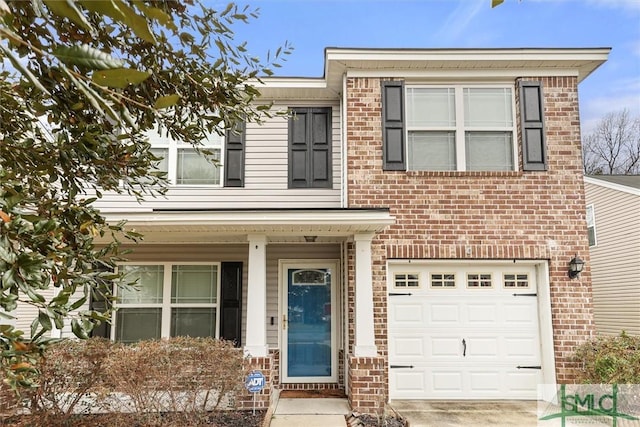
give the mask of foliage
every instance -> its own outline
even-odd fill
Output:
[[[254,85],[261,75],[269,75],[291,49],[286,45],[264,61],[248,54],[245,43],[234,43],[232,27],[256,17],[256,11],[231,5],[219,12],[192,0],[182,1],[130,0],[33,0],[29,2],[0,0],[0,243],[0,315],[13,312],[19,302],[32,305],[39,312],[31,327],[33,358],[49,343],[44,334],[54,327],[61,328],[70,317],[73,332],[83,339],[97,323],[108,321],[111,313],[85,309],[91,295],[103,291],[105,281],[119,282],[121,277],[112,273],[113,267],[125,254],[117,248],[121,239],[137,241],[141,236],[119,224],[109,224],[91,204],[106,191],[132,194],[139,198],[162,194],[167,190],[163,174],[152,169],[159,159],[151,155],[147,132],[157,131],[198,147],[207,134],[229,128],[241,120],[257,121],[270,107],[256,103],[259,94]],[[0,331],[3,356],[12,360],[1,365],[8,370],[5,378],[14,388],[31,383],[19,370],[32,368],[25,352],[19,348],[25,333],[6,327]],[[104,298],[112,299],[108,289]]]
[[[627,109],[610,113],[602,118],[593,131],[585,136],[583,140],[583,162],[585,174],[604,174],[608,175],[617,174],[623,175],[640,174],[640,116],[633,118]]]
[[[579,382],[590,384],[640,384],[640,336],[630,336],[623,332],[620,336],[604,337],[599,337],[578,347],[575,353],[575,359],[582,364],[577,373]]]
[[[49,347],[36,365],[41,373],[40,386],[30,391],[22,402],[15,401],[15,405],[29,408],[31,415],[23,418],[27,424],[36,426],[67,425],[81,414],[109,413],[111,424],[125,423],[131,413],[136,413],[136,421],[143,425],[166,425],[166,414],[171,413],[171,421],[176,425],[201,425],[215,411],[233,406],[236,394],[243,388],[243,369],[244,359],[241,351],[230,342],[208,338],[182,338],[142,341],[135,345],[128,346],[96,338],[79,341],[66,340]]]

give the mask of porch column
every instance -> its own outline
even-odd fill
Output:
[[[266,241],[267,239],[265,235],[248,235],[249,244],[248,259],[247,309],[246,332],[246,337],[244,350],[245,354],[254,357],[265,357],[268,353],[268,349],[266,339]]]
[[[354,356],[359,357],[372,357],[377,356],[377,348],[375,344],[374,317],[372,272],[371,245],[374,234],[372,233],[354,234],[355,248],[355,337]]]

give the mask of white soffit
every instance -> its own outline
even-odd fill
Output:
[[[111,212],[104,214],[107,222],[114,223],[124,219],[128,222],[126,228],[143,232],[152,231],[180,232],[184,233],[203,232],[223,235],[257,233],[272,234],[297,234],[337,236],[347,236],[355,233],[378,232],[395,222],[395,218],[386,210],[270,210],[262,211],[177,211],[122,213]]]

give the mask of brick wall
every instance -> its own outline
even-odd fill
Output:
[[[265,410],[268,409],[271,403],[273,390],[274,368],[273,353],[265,357],[254,357],[246,358],[244,362],[244,373],[243,378],[246,378],[249,373],[254,370],[259,371],[265,376],[265,386],[260,392],[250,393],[244,388],[238,395],[236,407],[240,409],[253,409],[255,404],[255,409]]]
[[[573,378],[570,357],[574,346],[593,336],[592,309],[582,170],[577,87],[577,80],[573,77],[529,77],[524,80],[541,80],[544,86],[548,171],[534,172],[521,172],[522,157],[518,171],[504,172],[470,172],[382,171],[382,162],[380,78],[349,78],[347,82],[347,178],[349,207],[387,207],[398,221],[373,241],[373,267],[376,343],[382,356],[387,355],[386,314],[386,262],[388,258],[455,259],[532,259],[549,260],[554,344],[558,382],[567,382]],[[567,276],[568,262],[576,253],[588,264],[579,279],[570,280]],[[348,271],[348,289],[349,307],[354,307],[353,270],[351,266]],[[353,330],[349,328],[349,352],[353,351]],[[353,248],[350,248],[348,265],[353,266]],[[349,325],[353,323],[353,313],[349,312]]]

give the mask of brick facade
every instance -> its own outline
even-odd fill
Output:
[[[264,410],[269,408],[273,399],[273,384],[275,371],[274,370],[274,358],[271,353],[268,357],[252,357],[245,359],[245,363],[244,367],[245,373],[243,376],[244,379],[253,370],[261,371],[265,378],[265,383],[264,387],[260,392],[254,393],[250,393],[245,389],[238,394],[236,407],[240,409],[253,409],[255,403],[255,409]]]
[[[548,260],[554,346],[558,383],[566,383],[573,379],[571,355],[576,345],[593,336],[593,324],[581,152],[577,88],[577,79],[573,77],[542,77],[528,76],[523,80],[539,80],[543,82],[548,166],[548,171],[522,172],[522,154],[517,171],[501,172],[464,172],[386,171],[382,170],[381,78],[348,78],[346,114],[348,207],[353,208],[388,208],[397,221],[372,242],[376,346],[387,367],[386,264],[388,258],[491,260],[520,259]],[[570,280],[567,275],[568,262],[576,253],[586,261],[586,268],[578,279]],[[352,310],[354,299],[353,247],[349,249],[348,273],[348,308]],[[357,385],[363,382],[359,375],[370,375],[357,367],[362,363],[354,360],[348,377]],[[353,314],[349,311],[349,353],[353,348]],[[354,407],[359,407],[365,400],[357,395],[352,397]],[[380,378],[388,392],[387,372],[382,372]],[[520,146],[520,134],[515,142]]]

